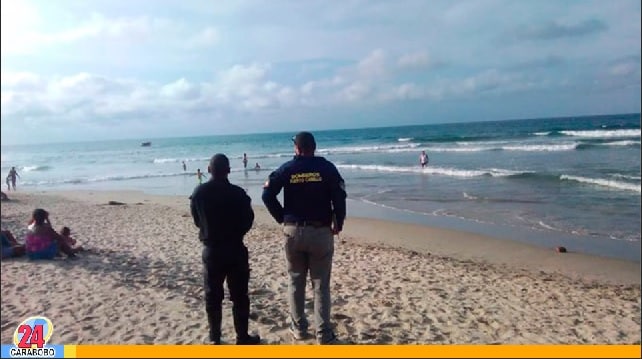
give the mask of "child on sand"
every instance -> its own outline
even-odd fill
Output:
[[[70,234],[70,228],[65,226],[60,230],[60,234],[67,244],[72,250],[75,253],[82,251],[84,251],[84,249],[81,245],[76,247],[76,241]]]

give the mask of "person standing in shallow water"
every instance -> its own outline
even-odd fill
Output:
[[[9,172],[7,179],[7,184],[9,187],[9,181],[10,181],[14,191],[16,190],[16,180],[17,176],[18,178],[20,177],[15,168],[16,167],[11,167],[11,169]]]
[[[248,159],[246,153],[244,153],[243,156],[243,160],[242,160],[244,168],[247,168]]]
[[[260,344],[260,336],[248,334],[250,307],[248,288],[250,274],[248,250],[243,241],[245,235],[252,227],[254,216],[250,198],[242,188],[230,183],[228,177],[230,170],[229,159],[223,154],[216,154],[211,158],[208,170],[211,176],[209,181],[196,187],[190,198],[190,208],[194,223],[199,229],[199,239],[203,243],[202,260],[204,267],[204,286],[206,310],[209,324],[209,339],[214,344],[221,344],[222,302],[224,298],[223,282],[227,281],[230,298],[233,303],[232,309],[236,334],[236,344]]]
[[[196,173],[198,181],[199,181],[199,184],[202,184],[203,179],[205,175],[205,174],[200,171],[200,167],[198,170],[197,168],[197,173]]]
[[[427,165],[429,161],[429,159],[425,151],[425,150],[421,152],[420,159],[420,164],[422,168],[425,168]]]

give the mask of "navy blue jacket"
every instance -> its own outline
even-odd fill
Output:
[[[292,160],[286,162],[271,174],[263,189],[262,199],[268,210],[278,223],[302,221],[317,221],[331,224],[334,216],[338,230],[342,230],[346,214],[346,194],[344,181],[334,164],[322,157],[312,156],[297,156]],[[284,188],[284,202],[283,207],[276,197]]]
[[[191,201],[190,208],[195,225],[199,228],[199,239],[207,246],[239,247],[243,244],[243,236],[251,229],[254,218],[254,214],[251,204],[251,199],[241,187],[231,184],[228,179],[219,179],[211,178],[209,181],[197,186],[190,197]]]

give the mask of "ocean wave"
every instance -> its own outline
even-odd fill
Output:
[[[641,186],[638,184],[633,184],[621,181],[602,179],[597,179],[578,176],[566,175],[558,175],[529,171],[511,170],[494,168],[474,170],[466,170],[453,168],[431,167],[422,168],[413,166],[395,166],[373,165],[356,165],[340,164],[336,167],[348,169],[370,171],[400,173],[407,173],[428,174],[446,176],[460,178],[472,178],[486,176],[499,178],[503,177],[513,179],[535,179],[539,181],[548,181],[567,180],[598,185],[615,189],[632,191],[640,193]]]
[[[616,141],[603,143],[600,145],[609,146],[640,146],[642,142],[638,141],[626,140],[622,140],[620,141]]]
[[[462,193],[464,198],[467,199],[471,200],[475,200],[479,199],[479,197],[471,195],[467,194],[469,193],[464,192]]]
[[[186,176],[190,175],[195,177],[195,173],[187,172],[178,172],[176,173],[161,173],[151,174],[129,175],[124,175],[102,176],[88,179],[87,181],[90,182],[116,181],[129,180],[135,179],[156,178]]]
[[[621,129],[619,130],[596,130],[574,131],[564,130],[559,132],[564,135],[578,137],[601,138],[627,137],[641,137],[641,129]]]
[[[446,175],[456,177],[473,177],[485,175],[487,173],[483,171],[473,170],[461,170],[444,168],[430,167],[426,168],[410,167],[394,166],[372,165],[337,165],[337,167],[351,169],[383,172],[406,173],[418,173],[435,174]]]
[[[501,177],[516,176],[528,173],[530,172],[517,171],[492,168],[493,169],[473,170],[465,170],[452,168],[432,167],[421,168],[414,166],[391,166],[375,165],[339,164],[336,166],[340,168],[382,172],[405,173],[417,173],[441,175],[454,177],[469,178],[482,176]]]
[[[633,184],[619,181],[604,179],[583,177],[579,176],[565,175],[561,175],[559,180],[565,180],[574,181],[582,183],[586,183],[615,189],[633,191],[641,194],[641,184]]]
[[[118,175],[96,176],[98,177],[84,178],[61,179],[55,180],[29,181],[23,181],[23,185],[47,185],[70,184],[77,184],[101,182],[114,181],[120,181],[137,179],[169,177],[188,176],[195,176],[195,174],[190,172],[179,172],[175,173],[158,173],[152,174]]]
[[[484,197],[472,195],[466,192],[462,192],[464,199],[469,200],[480,202],[495,203],[517,203],[530,204],[541,203],[541,201],[534,200],[528,199],[520,199],[512,197],[510,198],[498,198]]]
[[[640,141],[626,140],[620,140],[618,141],[607,142],[599,143],[582,143],[577,146],[577,149],[580,150],[596,148],[607,146],[626,147],[640,147]]]
[[[131,175],[108,175],[85,178],[76,178],[52,180],[30,181],[24,181],[23,185],[31,186],[38,185],[49,185],[72,184],[80,184],[115,181],[123,181],[141,179],[165,178],[172,177],[191,176],[195,177],[197,175],[192,171],[187,171],[185,172],[159,173],[133,174]],[[251,168],[244,169],[242,168],[235,168],[230,171],[232,172],[255,171],[270,171],[275,169],[273,168],[265,167],[258,170]],[[206,174],[206,179],[209,178],[209,174]]]
[[[633,176],[621,174],[613,174],[612,177],[619,178],[621,178],[631,180],[635,180],[639,181],[642,180],[642,177],[638,176]]]
[[[26,180],[28,181],[22,181],[21,184],[25,186],[29,186],[50,185],[73,184],[77,184],[88,183],[87,179],[82,179],[78,178],[76,179],[72,179],[50,180],[32,181]]]
[[[478,147],[431,147],[427,148],[427,151],[432,152],[478,152],[495,150],[499,150],[499,148],[497,147],[493,147],[487,146],[489,147],[476,146]]]
[[[552,131],[547,131],[545,132],[537,132],[533,133],[533,135],[538,136],[546,136],[552,133],[550,132]]]
[[[50,169],[52,168],[51,166],[43,165],[35,165],[33,166],[24,166],[20,167],[21,170],[25,172],[41,171],[45,171]]]
[[[535,174],[535,172],[531,171],[511,170],[495,168],[491,168],[486,170],[491,176],[496,177],[514,177],[525,176]]]
[[[408,142],[412,140],[414,138],[398,138],[397,141],[400,142]]]
[[[316,153],[325,155],[332,154],[349,154],[369,152],[398,152],[415,151],[421,144],[417,143],[407,142],[403,144],[386,144],[366,146],[357,146],[335,147],[331,148],[317,149]],[[293,156],[290,153],[289,156]]]
[[[358,201],[377,207],[402,212],[408,213],[416,215],[443,217],[448,217],[457,218],[462,220],[471,221],[479,223],[490,223],[478,219],[472,218],[468,218],[454,213],[448,210],[442,209],[438,209],[431,212],[427,212],[408,209],[377,202],[364,198],[359,198]]]
[[[577,142],[571,142],[573,143],[551,144],[512,145],[486,146],[454,147],[428,147],[427,150],[431,152],[471,152],[494,151],[511,151],[534,152],[546,152],[569,151],[574,150],[581,144]]]
[[[516,151],[539,152],[544,152],[551,151],[549,152],[562,151],[566,151],[575,150],[580,143],[574,142],[575,143],[555,144],[541,144],[525,145],[503,146],[501,148],[502,150],[511,151]]]
[[[185,163],[192,162],[199,162],[208,161],[211,159],[206,157],[201,157],[203,158],[163,158],[153,159],[153,163],[157,164],[170,163],[180,163],[183,161],[187,162]]]
[[[248,155],[248,159],[260,159],[279,158],[286,158],[290,157],[290,158],[294,156],[294,152],[289,152],[291,153],[282,153],[264,154],[249,156]],[[242,159],[242,155],[237,158]]]

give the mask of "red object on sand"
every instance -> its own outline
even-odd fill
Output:
[[[562,246],[558,246],[557,248],[556,246],[556,251],[559,253],[565,253],[567,252],[566,248]]]

